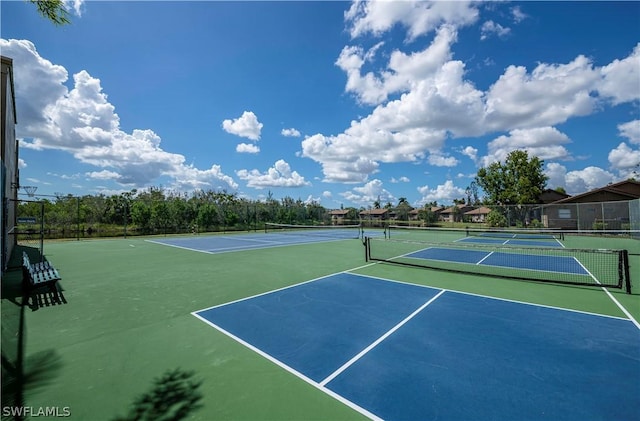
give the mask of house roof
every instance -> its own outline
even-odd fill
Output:
[[[572,196],[553,202],[555,204],[563,203],[584,202],[588,201],[589,197],[593,196],[593,202],[598,202],[602,201],[600,197],[604,194],[614,195],[620,198],[616,200],[631,200],[640,198],[640,182],[633,180],[625,180],[620,182],[615,183],[580,194]],[[605,201],[611,200],[611,198],[607,198]]]
[[[338,215],[336,216],[344,215],[348,214],[349,210],[339,209],[337,210],[333,210],[329,213],[332,215]]]
[[[455,208],[457,208],[462,211],[464,212],[466,208],[467,209],[472,209],[473,207],[469,205],[463,204],[458,204],[445,209],[440,211],[440,213],[453,213]]]
[[[370,215],[383,215],[389,212],[389,210],[387,209],[382,208],[380,209],[373,209],[360,211],[360,214],[365,214],[365,215],[369,214]]]
[[[465,215],[484,215],[488,214],[492,211],[490,208],[484,207],[479,207],[479,208],[471,210],[472,211],[465,212]]]
[[[563,199],[570,197],[570,195],[551,189],[544,189],[538,197],[538,201],[541,203],[548,203]]]

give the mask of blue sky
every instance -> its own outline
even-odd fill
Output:
[[[182,2],[68,1],[72,24],[58,28],[41,17],[29,2],[1,1],[0,53],[13,59],[20,147],[21,184],[37,186],[37,194],[112,194],[151,187],[189,193],[197,189],[225,190],[252,199],[294,197],[330,208],[371,206],[375,200],[396,204],[403,197],[416,207],[434,201],[444,205],[462,197],[480,167],[503,160],[511,150],[524,149],[543,160],[549,188],[564,187],[568,193],[576,194],[633,176],[640,161],[640,2],[469,2],[463,1],[285,2]]]

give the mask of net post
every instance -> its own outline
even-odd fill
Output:
[[[367,237],[365,237],[364,245],[365,243],[365,262],[367,262],[367,264],[370,260],[370,239],[367,235]]]
[[[622,252],[623,267],[625,280],[624,281],[625,286],[625,290],[627,294],[631,294],[631,282],[629,266],[628,254],[628,250],[624,249]]]

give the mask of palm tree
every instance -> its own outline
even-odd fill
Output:
[[[36,5],[38,11],[41,15],[49,20],[56,25],[64,25],[70,23],[69,17],[69,13],[66,8],[63,0],[29,0],[31,3]]]

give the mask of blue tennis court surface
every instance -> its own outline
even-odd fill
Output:
[[[431,247],[407,255],[405,256],[411,258],[433,260],[490,266],[494,266],[518,269],[536,270],[540,271],[573,274],[589,276],[591,275],[579,261],[572,257],[568,256],[535,255],[529,254],[519,254],[503,252],[494,252],[479,250],[455,249],[443,247]]]
[[[638,389],[640,377],[640,329],[630,320],[525,304],[401,283],[347,273],[341,273],[269,293],[195,312],[195,316],[372,419],[401,420],[441,419],[446,420],[627,420],[638,419],[640,412]]]

